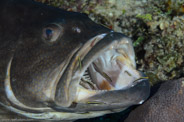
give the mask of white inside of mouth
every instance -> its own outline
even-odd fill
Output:
[[[77,91],[77,98],[76,102],[81,100],[99,93],[108,91],[115,90],[125,89],[132,86],[134,81],[135,81],[140,78],[140,74],[136,70],[135,57],[133,48],[130,41],[125,38],[126,39],[119,42],[118,42],[112,46],[107,50],[104,52],[100,54],[100,56],[91,63],[86,71],[82,77],[80,82],[80,86]]]
[[[140,77],[139,73],[135,70],[135,66],[133,64],[135,63],[131,63],[128,56],[124,56],[126,57],[122,56],[127,54],[122,54],[117,51],[120,50],[123,52],[123,50],[119,49],[113,49],[105,52],[98,58],[89,66],[89,70],[92,81],[92,82],[96,84],[98,89],[101,90],[117,90],[121,89],[126,88],[132,84],[133,82],[134,81]]]

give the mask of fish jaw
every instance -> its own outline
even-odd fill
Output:
[[[65,103],[71,103],[69,104],[62,103],[56,100],[61,98],[60,96],[56,96],[55,103],[52,107],[57,110],[64,110],[63,106],[70,106],[75,103],[79,106],[83,104],[91,104],[89,103],[95,104],[88,107],[84,107],[85,109],[84,111],[89,111],[99,110],[101,111],[111,109],[116,109],[120,107],[124,108],[133,105],[140,104],[148,98],[150,91],[150,86],[147,78],[143,74],[136,70],[135,57],[134,51],[132,45],[131,39],[120,33],[111,32],[104,35],[104,37],[95,44],[91,49],[87,51],[86,55],[81,56],[81,62],[82,66],[78,63],[75,62],[77,68],[73,68],[77,70],[75,70],[70,82],[68,89],[68,95],[70,100]],[[89,73],[90,80],[88,83],[84,83],[82,80],[86,71]],[[82,106],[79,110],[78,107],[72,108],[66,109],[69,111],[83,111]],[[92,109],[97,105],[100,106],[95,108],[97,109]],[[83,85],[80,84],[83,83]]]

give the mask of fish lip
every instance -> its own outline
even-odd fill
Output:
[[[88,99],[92,104],[81,103],[77,103],[74,105],[69,106],[71,107],[65,108],[67,107],[57,106],[56,104],[51,106],[54,110],[62,112],[81,113],[83,113],[91,111],[98,111],[113,110],[117,110],[121,109],[123,110],[130,106],[134,105],[141,104],[146,100],[147,100],[150,94],[150,84],[148,80],[149,79],[140,79],[140,81],[135,83],[134,86],[131,87],[127,89],[123,89],[111,91],[108,91],[101,94],[96,94],[98,95],[94,96],[89,99]],[[127,99],[123,98],[123,99],[122,103],[113,101],[111,103],[107,103],[101,100],[101,95],[106,95],[107,99],[109,95],[113,95],[115,94],[119,94],[122,96],[131,95],[133,96],[129,96],[125,98]],[[93,102],[93,98],[96,97],[95,99]],[[131,99],[133,98],[134,100]],[[94,104],[97,103],[99,104]]]
[[[104,95],[108,96],[106,98],[110,95],[108,94],[118,93],[122,96],[124,95],[125,96],[129,96],[127,97],[126,98],[127,101],[129,101],[129,104],[135,105],[137,104],[141,104],[149,97],[150,93],[150,84],[148,78],[144,78],[140,79],[135,81],[137,82],[133,82],[133,84],[125,89],[121,89],[117,90],[107,91],[103,92],[100,94],[95,95],[89,98],[88,97],[88,101],[92,102],[93,103],[99,103],[113,105],[113,104],[116,105],[119,103],[115,101],[117,100],[113,100],[110,102],[106,102],[103,100],[99,100],[102,98],[99,96]],[[123,97],[118,97],[123,99],[122,100],[124,103],[125,101],[125,100]],[[132,103],[131,100],[133,101]],[[131,99],[135,99],[133,100]],[[93,100],[94,99],[96,100]],[[119,99],[118,100],[119,102]]]
[[[120,101],[124,102],[127,101],[128,101],[126,105],[131,104],[129,105],[134,105],[141,104],[146,100],[147,100],[150,95],[150,85],[149,80],[143,72],[139,71],[139,73],[141,76],[140,78],[134,81],[133,82],[131,85],[125,88],[120,89],[116,90],[107,90],[90,97],[79,102],[84,103],[90,103],[98,105],[99,104],[104,105],[102,104],[109,106],[107,105],[116,106],[114,107],[115,109],[117,105],[123,107],[125,107],[124,104],[120,103]],[[117,98],[118,101],[115,100],[117,99],[111,99],[109,96],[115,96],[112,94],[118,94],[123,97],[119,97]],[[102,98],[101,96],[107,96]],[[121,98],[122,100],[120,100]],[[106,102],[107,101],[109,102]]]

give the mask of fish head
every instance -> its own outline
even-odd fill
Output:
[[[89,118],[105,114],[123,110],[132,105],[141,104],[148,98],[150,91],[150,86],[148,80],[144,75],[144,74],[136,70],[135,55],[131,39],[123,34],[115,32],[101,25],[95,23],[84,14],[80,13],[66,11],[33,2],[21,1],[21,3],[11,4],[15,6],[10,6],[12,10],[10,16],[16,15],[13,20],[9,20],[11,25],[11,21],[18,24],[12,26],[17,33],[12,33],[12,37],[16,37],[16,42],[14,50],[7,67],[7,71],[5,81],[5,92],[8,100],[11,105],[3,105],[12,111],[31,118],[40,119],[59,119],[70,120],[82,118]]]

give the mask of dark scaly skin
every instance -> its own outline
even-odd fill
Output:
[[[184,78],[183,78],[176,80],[172,80],[164,83],[159,87],[157,92],[147,101],[142,105],[137,108],[131,112],[129,116],[126,120],[125,122],[183,122],[184,120],[184,103],[183,105],[184,99]]]

